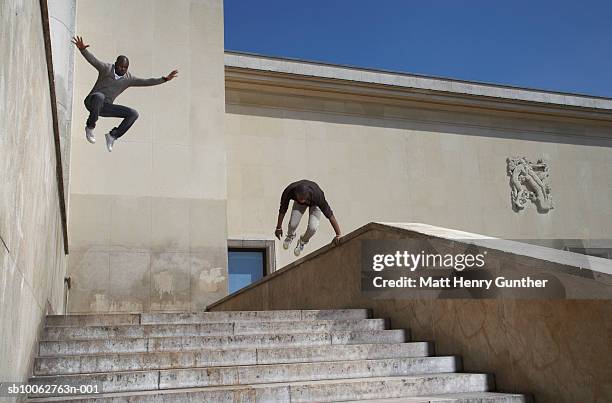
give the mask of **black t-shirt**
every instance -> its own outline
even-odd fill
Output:
[[[310,206],[316,206],[320,208],[323,213],[328,219],[333,216],[333,212],[326,200],[323,192],[315,182],[307,180],[302,180],[289,184],[282,193],[280,204],[279,212],[284,214],[288,211],[289,200],[296,200],[296,190],[300,185],[304,185],[310,192]]]

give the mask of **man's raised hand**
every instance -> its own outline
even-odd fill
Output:
[[[334,246],[339,246],[341,242],[341,237],[340,235],[336,235],[333,239],[331,244]]]
[[[168,75],[164,77],[165,81],[169,81],[175,78],[178,74],[178,70],[172,70]]]
[[[72,38],[72,43],[76,45],[79,50],[83,50],[90,46],[85,44],[84,43],[82,37],[76,36]]]

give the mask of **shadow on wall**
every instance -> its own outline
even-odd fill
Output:
[[[323,99],[313,98],[312,104],[318,106],[312,109],[302,109],[300,102],[304,103],[304,97],[297,98],[295,108],[291,108],[290,97],[272,96],[266,99],[267,103],[261,104],[262,94],[253,92],[253,103],[249,103],[244,91],[240,92],[239,102],[234,100],[232,91],[228,89],[226,109],[226,113],[268,117],[275,118],[320,121],[327,123],[375,127],[417,131],[422,132],[443,133],[526,141],[533,141],[612,148],[612,139],[605,138],[610,131],[597,126],[588,126],[588,122],[583,122],[579,125],[565,122],[562,124],[526,118],[525,116],[500,115],[495,117],[492,111],[448,112],[391,106],[391,111],[383,105],[373,104],[369,108],[366,103],[355,103],[351,109],[360,113],[350,113],[344,112],[347,102],[337,102],[337,110],[317,110],[319,104],[327,106],[334,105],[334,101]],[[592,131],[593,135],[586,135]]]

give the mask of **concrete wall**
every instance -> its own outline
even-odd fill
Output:
[[[87,115],[83,100],[95,82],[97,72],[77,53],[72,136],[71,173],[71,203],[69,212],[71,252],[68,267],[74,283],[68,307],[70,312],[174,311],[199,309],[227,293],[226,175],[224,122],[223,12],[221,0],[155,0],[114,1],[81,0],[77,6],[77,32],[92,47],[88,48],[101,60],[113,62],[119,53],[130,57],[130,72],[140,77],[161,77],[177,67],[180,77],[161,86],[128,89],[115,103],[134,107],[141,116],[130,131],[116,143],[112,153],[108,153],[104,144],[104,133],[119,123],[117,119],[101,118],[96,129],[97,143],[93,145],[85,142],[84,127]]]
[[[432,236],[373,226],[349,235],[347,241],[339,247],[320,250],[284,268],[250,287],[231,295],[210,307],[211,311],[242,310],[371,308],[375,317],[390,318],[392,327],[410,329],[413,341],[434,341],[436,355],[462,355],[464,372],[494,372],[497,389],[501,391],[531,393],[539,403],[605,402],[612,396],[612,364],[609,359],[612,354],[611,300],[588,300],[450,299],[369,298],[361,292],[361,241],[367,239],[392,240],[426,236],[438,248]],[[527,259],[523,263],[525,268],[537,271],[540,267]],[[609,297],[609,274],[597,287],[606,286]],[[575,275],[564,278],[574,277],[575,284],[583,284],[585,279]],[[598,259],[606,265],[609,273],[610,263],[602,259]],[[489,251],[487,262],[494,255]]]
[[[63,281],[66,265],[56,170],[56,158],[46,54],[43,33],[43,24],[39,2],[33,0],[21,1],[7,0],[0,3],[0,95],[0,321],[0,381],[24,381],[28,375],[36,347],[38,332],[47,312],[62,313],[64,300]]]
[[[606,185],[612,178],[612,141],[609,135],[612,125],[596,121],[558,118],[537,114],[499,112],[492,109],[468,108],[458,111],[441,105],[349,96],[318,88],[299,88],[303,83],[299,76],[289,77],[282,75],[282,85],[274,85],[277,78],[265,76],[272,84],[245,84],[238,79],[227,81],[226,134],[228,138],[228,229],[230,237],[242,238],[273,237],[280,195],[287,183],[304,178],[312,179],[321,185],[345,234],[369,221],[419,222],[510,239],[560,239],[557,246],[563,246],[564,239],[605,240],[608,248],[612,221],[612,187]],[[506,171],[506,157],[524,156],[534,161],[540,158],[548,159],[554,209],[542,215],[531,202],[523,212],[513,212],[510,199],[511,189]],[[333,230],[325,219],[306,252],[332,241]],[[277,247],[278,268],[296,260],[292,252]],[[239,79],[249,80],[247,73]],[[299,233],[304,231],[305,219]]]
[[[74,78],[74,53],[71,41],[75,33],[76,17],[76,0],[48,0],[49,22],[53,52],[53,60],[54,80],[60,137],[61,152],[65,198],[67,203],[69,202],[69,186],[71,131]]]

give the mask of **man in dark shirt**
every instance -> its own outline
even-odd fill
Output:
[[[295,232],[298,226],[302,216],[306,209],[309,208],[309,219],[308,226],[305,232],[299,239],[294,251],[295,256],[299,256],[304,247],[317,230],[322,213],[328,218],[334,230],[336,235],[332,242],[335,245],[339,244],[341,232],[332,210],[326,200],[323,192],[316,183],[308,180],[300,180],[287,186],[283,192],[281,198],[275,236],[280,240],[283,234],[282,227],[282,223],[285,215],[288,209],[289,200],[294,200],[286,237],[283,243],[283,248],[287,250],[295,236]]]

